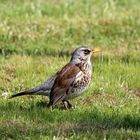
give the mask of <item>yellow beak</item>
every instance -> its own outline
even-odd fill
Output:
[[[98,48],[94,48],[93,50],[92,48],[92,53],[100,52],[101,50]]]

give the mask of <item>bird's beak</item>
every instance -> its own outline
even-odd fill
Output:
[[[101,50],[98,48],[94,48],[93,50],[92,48],[92,53],[100,52]]]

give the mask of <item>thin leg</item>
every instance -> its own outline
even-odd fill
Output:
[[[64,102],[66,101],[62,101],[63,104],[65,109],[68,110],[68,107],[66,103]]]
[[[72,106],[68,100],[66,100],[66,101],[68,105],[68,107],[69,109],[73,107]]]
[[[53,107],[54,106],[49,103],[47,106],[47,107],[51,109],[52,112]]]
[[[65,108],[67,109],[71,109],[72,107],[72,106],[68,100],[64,100],[62,101],[63,103]],[[66,101],[67,104],[65,104]]]

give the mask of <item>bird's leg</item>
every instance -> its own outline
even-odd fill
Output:
[[[53,110],[53,106],[49,101],[49,104],[46,106],[52,111]]]
[[[68,100],[64,100],[62,101],[63,103],[65,108],[67,109],[71,109],[72,107],[72,106]],[[67,102],[67,104],[64,103]]]
[[[68,107],[69,109],[73,107],[72,106],[68,100],[66,100],[66,101],[68,105]]]
[[[68,110],[68,107],[66,103],[65,105],[65,101],[62,101],[63,104],[65,109]]]

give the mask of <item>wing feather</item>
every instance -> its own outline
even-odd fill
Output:
[[[68,64],[59,72],[57,77],[52,88],[50,95],[50,101],[49,105],[53,105],[52,106],[56,104],[58,101],[62,101],[67,95],[67,92],[71,85],[75,80],[76,76],[80,71],[80,68],[74,64],[70,64],[70,63]]]

